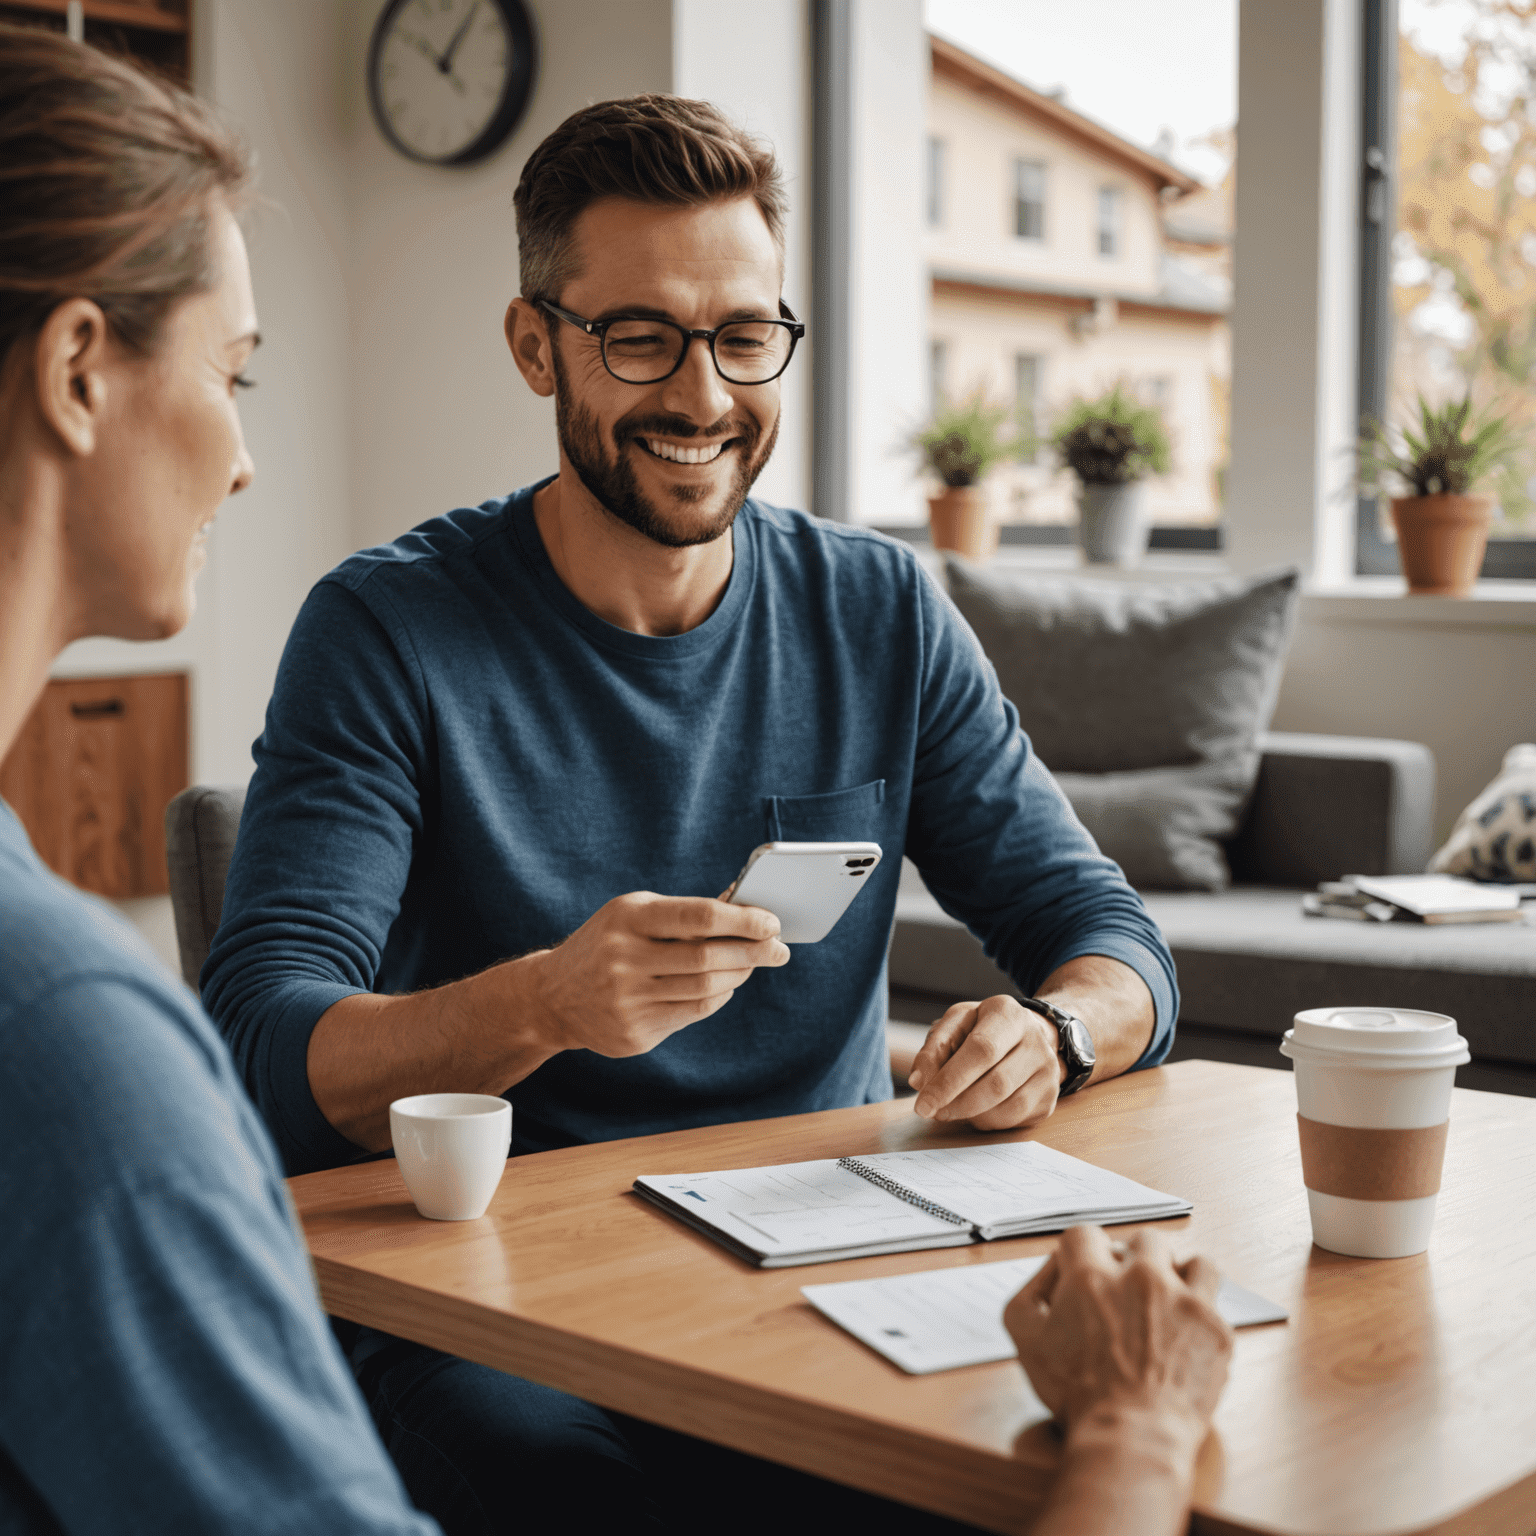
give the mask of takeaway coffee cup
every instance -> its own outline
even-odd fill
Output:
[[[1406,1257],[1427,1249],[1439,1189],[1455,1068],[1471,1056],[1451,1017],[1422,1011],[1384,1008],[1331,1008],[1298,1012],[1279,1049],[1294,1061],[1303,1170],[1315,1244],[1334,1253],[1371,1258]]]
[[[512,1115],[511,1103],[497,1097],[474,1094],[441,1093],[404,1098],[390,1104],[390,1121],[393,1146],[403,1178],[421,1215],[435,1220],[471,1220],[483,1215],[505,1169],[510,1143]]]

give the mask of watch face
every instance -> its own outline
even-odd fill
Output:
[[[1083,1023],[1075,1017],[1070,1017],[1066,1027],[1066,1031],[1080,1060],[1087,1066],[1095,1062],[1095,1052],[1091,1036]]]
[[[467,164],[486,156],[511,134],[531,91],[533,72],[532,33],[521,0],[391,0],[375,27],[368,60],[369,93],[375,117],[389,142],[410,158],[434,164]]]

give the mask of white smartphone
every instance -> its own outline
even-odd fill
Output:
[[[770,842],[755,848],[724,899],[730,903],[765,908],[781,920],[780,940],[789,944],[818,942],[826,936],[858,894],[881,859],[881,846],[871,842]]]

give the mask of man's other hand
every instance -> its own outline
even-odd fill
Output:
[[[675,1032],[718,1011],[758,966],[784,966],[790,959],[790,949],[778,939],[779,919],[758,907],[736,906],[711,898],[676,898],[638,891],[611,899],[559,946],[528,958],[538,965],[534,993],[544,1029],[555,1049],[588,1049],[607,1057],[645,1054]]]
[[[1214,1309],[1220,1274],[1208,1261],[1197,1256],[1176,1267],[1161,1233],[1139,1230],[1123,1244],[1113,1242],[1100,1227],[1076,1227],[1065,1231],[1053,1256],[1007,1306],[1003,1319],[1017,1346],[1021,1363],[1040,1398],[1070,1432],[1091,1417],[1128,1416],[1153,1420],[1186,1447],[1191,1461],[1206,1433],[1227,1378],[1233,1331]]]
[[[1053,1113],[1064,1074],[1055,1026],[1038,1014],[1023,1008],[1011,997],[999,994],[984,1001],[955,1003],[933,1026],[917,1055],[907,1082],[920,1092],[914,1109],[921,1116],[943,1122],[966,1120],[979,1130],[1006,1130],[1038,1123]]]

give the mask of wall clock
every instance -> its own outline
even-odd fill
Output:
[[[420,163],[462,167],[486,158],[511,136],[531,96],[536,71],[532,25],[523,0],[390,0],[376,22],[369,48],[367,71],[370,105],[381,132],[399,152]]]

